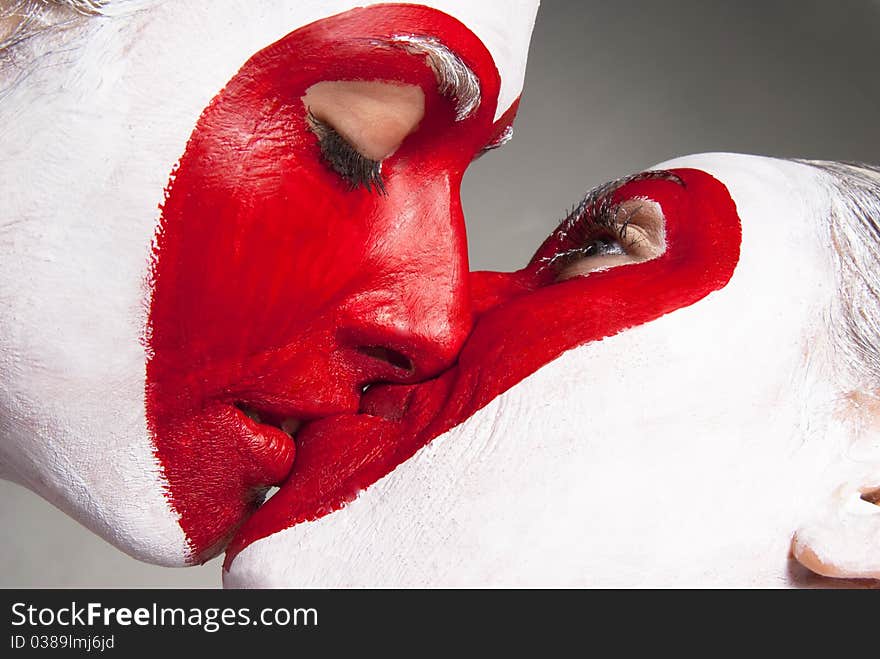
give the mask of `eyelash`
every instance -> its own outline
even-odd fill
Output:
[[[638,241],[637,237],[627,242],[627,230],[630,221],[639,209],[635,209],[626,216],[623,221],[618,221],[622,206],[613,202],[614,193],[623,186],[631,182],[649,180],[668,180],[684,187],[682,179],[669,171],[648,171],[619,179],[595,188],[576,206],[571,210],[555,231],[557,246],[553,254],[540,258],[541,270],[549,268],[560,269],[575,259],[588,256],[587,251],[593,242],[602,238],[612,238],[619,241],[624,250],[628,252],[633,249]]]
[[[370,159],[362,155],[343,138],[334,128],[318,119],[309,110],[307,119],[317,137],[322,156],[326,164],[347,182],[352,190],[362,187],[369,191],[383,195],[387,194],[382,174],[382,162]]]
[[[633,239],[627,242],[627,230],[630,220],[638,210],[632,210],[620,223],[619,218],[621,205],[611,203],[613,190],[607,194],[594,199],[585,208],[583,203],[573,208],[557,229],[558,245],[556,250],[553,254],[542,259],[542,268],[556,268],[564,266],[576,258],[589,257],[588,250],[597,239],[610,238],[620,242],[624,250],[628,252],[635,246],[637,239]]]

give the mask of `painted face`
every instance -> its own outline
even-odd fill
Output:
[[[0,267],[2,474],[36,491],[127,552],[149,561],[170,564],[198,562],[216,553],[272,485],[286,479],[299,450],[294,436],[329,417],[358,417],[364,389],[376,382],[415,383],[449,369],[472,325],[472,314],[459,183],[470,160],[505,137],[515,112],[537,2],[475,4],[450,0],[349,10],[362,2],[232,3],[159,3],[138,13],[86,23],[79,31],[58,34],[69,48],[32,39],[34,69],[24,80],[6,69],[8,89],[0,106],[0,124],[9,127],[2,176],[6,254]],[[350,478],[313,487],[310,514],[317,516],[357,483],[368,483],[384,474],[368,462]],[[396,464],[395,445],[376,449],[381,465]],[[343,442],[328,443],[332,465],[349,453]],[[356,455],[369,435],[346,435]]]
[[[827,224],[832,195],[811,166],[757,157],[714,154],[680,159],[596,191],[544,242],[527,268],[514,273],[471,273],[475,324],[456,365],[428,384],[375,386],[366,394],[361,413],[312,424],[299,436],[297,460],[289,481],[242,529],[227,553],[226,586],[485,585],[790,585],[798,580],[789,560],[792,536],[840,474],[855,431],[840,407],[846,388],[831,356],[827,319],[838,294]],[[364,492],[346,491],[344,509],[316,519],[309,500],[310,479],[320,482],[372,459],[371,446],[363,446],[350,462],[325,470],[326,447],[344,436],[397,442],[407,460]]]

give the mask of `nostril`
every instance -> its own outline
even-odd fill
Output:
[[[880,488],[861,493],[861,499],[867,502],[880,506]]]
[[[379,346],[364,346],[357,349],[360,353],[381,361],[387,362],[396,368],[404,370],[411,373],[415,370],[412,361],[407,357],[401,353],[391,349]]]

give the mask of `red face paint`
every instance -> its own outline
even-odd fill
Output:
[[[537,260],[519,273],[468,273],[458,185],[466,165],[486,145],[497,141],[516,109],[492,124],[499,81],[488,51],[455,19],[423,7],[392,5],[352,11],[299,29],[251,58],[202,114],[170,185],[156,242],[150,315],[147,411],[157,455],[169,483],[169,497],[198,561],[214,554],[258,504],[267,485],[284,482],[281,490],[244,524],[228,551],[227,562],[245,545],[271,533],[337,509],[430,441],[566,350],[624,330],[694,302],[727,283],[737,260],[740,240],[735,208],[722,184],[693,169],[679,172],[687,187],[664,181],[634,183],[618,191],[618,197],[645,195],[660,203],[666,216],[668,250],[660,259],[551,285]],[[419,127],[382,166],[388,196],[352,189],[322,162],[316,138],[308,129],[301,97],[317,81],[347,79],[391,80],[420,85],[425,92],[425,116]],[[456,123],[453,102],[437,94],[435,77],[422,58],[386,44],[398,33],[437,37],[471,67],[481,81],[482,104],[474,116]],[[305,421],[294,442],[277,427],[287,417]],[[266,424],[249,420],[235,404],[259,410]],[[474,315],[479,318],[464,348]],[[361,397],[364,385],[378,383]]]
[[[616,203],[631,198],[648,198],[661,205],[665,218],[667,248],[663,255],[649,262],[619,267],[554,284],[541,259],[554,251],[559,236],[551,235],[527,267],[515,273],[472,272],[473,307],[477,320],[456,365],[432,381],[414,385],[382,385],[371,388],[362,401],[361,414],[331,417],[314,422],[297,438],[298,452],[293,471],[278,493],[244,525],[227,550],[226,567],[243,547],[267,535],[338,509],[363,489],[382,477],[435,437],[458,424],[524,378],[573,347],[605,338],[692,304],[727,284],[738,261],[742,231],[733,201],[724,185],[704,172],[686,169],[673,171],[681,180],[644,180],[626,184],[614,193]]]
[[[504,127],[492,122],[500,83],[493,61],[482,43],[458,21],[437,11],[410,5],[387,5],[347,12],[295,31],[251,58],[203,112],[169,185],[154,250],[147,367],[147,416],[157,455],[169,483],[169,497],[197,561],[211,557],[258,504],[268,486],[284,480],[299,449],[277,426],[286,418],[308,421],[358,412],[363,386],[376,382],[415,382],[435,375],[451,365],[471,327],[465,235],[459,197],[459,182],[468,163]],[[392,80],[422,87],[426,113],[418,128],[382,166],[387,196],[350,187],[322,161],[316,136],[308,129],[302,95],[319,80]],[[482,104],[472,116],[456,122],[454,101],[438,94],[436,77],[426,60],[390,43],[396,34],[437,37],[472,69],[481,82]],[[335,502],[348,483],[330,480],[312,493],[313,500],[322,501],[325,487]],[[388,463],[381,446],[365,435],[348,439],[371,446]],[[266,423],[254,423],[236,405],[258,410]]]

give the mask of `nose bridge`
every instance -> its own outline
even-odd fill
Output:
[[[457,192],[444,185],[436,189],[423,189],[414,202],[411,197],[403,208],[390,206],[384,211],[391,214],[377,231],[365,271],[372,274],[358,285],[343,308],[340,327],[343,343],[362,351],[378,349],[393,351],[406,358],[411,366],[408,378],[421,379],[435,375],[453,363],[471,328],[471,312],[466,239]]]

